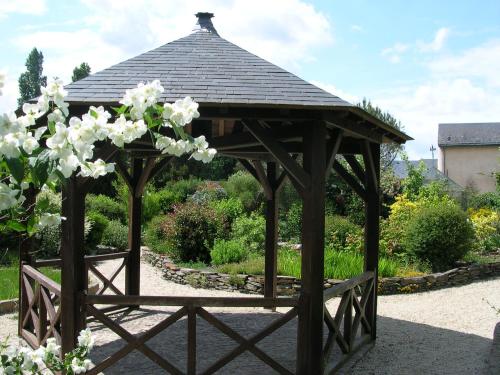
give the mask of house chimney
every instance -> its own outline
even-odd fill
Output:
[[[201,26],[200,27],[200,30],[212,33],[216,35],[218,35],[217,31],[216,30],[212,23],[211,18],[215,16],[214,15],[213,13],[205,12],[198,12],[198,13],[194,15],[198,18],[197,25]]]

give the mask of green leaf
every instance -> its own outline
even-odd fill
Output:
[[[90,110],[90,115],[96,119],[98,118],[98,115],[96,111],[94,110]]]
[[[36,187],[40,188],[44,185],[48,178],[49,174],[49,162],[50,161],[41,159],[43,160],[38,159],[35,165],[32,169],[31,173],[33,181]]]
[[[8,220],[6,224],[7,227],[13,230],[18,232],[22,232],[26,230],[26,227],[22,224],[16,221],[12,220]]]
[[[54,135],[56,132],[55,126],[55,122],[53,121],[49,121],[48,124],[48,128],[51,135]]]
[[[10,159],[6,159],[6,162],[9,170],[14,178],[18,183],[22,182],[24,177],[24,165],[22,161],[20,159],[16,158],[12,158]]]

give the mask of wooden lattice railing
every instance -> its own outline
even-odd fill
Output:
[[[60,306],[61,286],[34,268],[28,265],[22,265],[21,272],[21,281],[22,295],[26,302],[26,309],[20,312],[20,319],[22,319],[21,331],[20,333],[27,343],[34,348],[44,345],[49,337],[55,337],[58,344],[61,344]]]
[[[117,362],[133,350],[138,350],[169,373],[177,375],[212,374],[246,351],[250,352],[280,374],[293,374],[293,372],[279,363],[257,346],[257,344],[296,316],[298,302],[297,298],[281,298],[209,297],[174,297],[152,296],[86,295],[84,299],[88,315],[92,316],[125,340],[128,344],[108,357],[87,373],[90,375],[97,374]],[[249,338],[244,337],[205,309],[207,307],[292,307],[289,311]],[[121,306],[137,305],[144,306],[179,306],[180,309],[139,336],[135,336],[94,306],[99,304]],[[201,371],[197,370],[196,320],[197,315],[224,334],[238,343],[237,347]],[[148,346],[146,342],[179,320],[187,316],[187,372],[182,371]]]
[[[100,281],[101,285],[95,294],[102,295],[108,289],[117,295],[123,295],[123,292],[113,283],[122,270],[126,267],[129,259],[129,252],[127,251],[117,253],[98,255],[91,255],[85,256],[85,264],[86,270],[85,274],[87,278],[87,286],[89,283],[89,278],[91,273]],[[96,262],[111,260],[115,260],[118,259],[123,259],[109,277],[105,275],[96,267]]]
[[[329,331],[328,338],[324,346],[323,355],[325,366],[325,374],[332,373],[342,365],[348,357],[365,343],[371,340],[372,326],[375,317],[367,315],[367,303],[370,298],[373,298],[374,288],[374,272],[369,271],[328,289],[324,292],[324,319]],[[331,315],[327,307],[326,302],[335,297],[341,297],[335,316]],[[339,348],[341,355],[335,356],[335,349]]]

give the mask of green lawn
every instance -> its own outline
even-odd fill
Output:
[[[0,300],[13,299],[18,297],[18,290],[19,277],[18,266],[16,265],[14,266],[10,266],[0,267]],[[41,272],[45,275],[60,284],[60,270],[52,268],[41,268]]]

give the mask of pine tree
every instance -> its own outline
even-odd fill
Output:
[[[74,68],[72,78],[72,82],[73,82],[77,81],[86,77],[91,73],[91,69],[89,65],[85,62],[83,62],[80,64],[81,65]]]
[[[20,97],[18,100],[18,105],[21,106],[27,101],[40,95],[41,93],[40,86],[46,86],[47,82],[47,77],[42,75],[43,71],[43,54],[35,48],[33,48],[26,61],[26,66],[27,70],[21,74],[18,81],[19,85]]]

